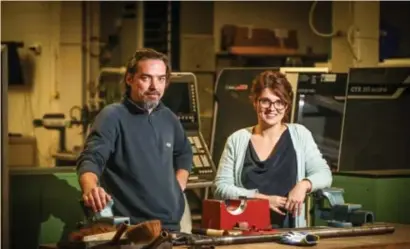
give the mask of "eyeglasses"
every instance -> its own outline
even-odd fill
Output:
[[[270,109],[273,104],[273,107],[277,110],[283,110],[286,106],[286,104],[281,100],[277,100],[273,102],[270,100],[266,98],[261,98],[258,100],[259,102],[260,107],[268,109],[269,107]]]

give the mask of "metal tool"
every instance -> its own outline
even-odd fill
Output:
[[[82,207],[85,214],[86,219],[85,223],[89,224],[94,223],[102,223],[111,224],[115,226],[122,224],[126,224],[129,225],[130,223],[130,218],[128,217],[118,216],[114,216],[112,209],[114,202],[112,198],[106,205],[104,209],[99,212],[95,212],[90,208],[85,206],[84,202],[81,200],[80,202]]]
[[[313,227],[315,224],[315,218],[319,218],[325,220],[328,226],[333,227],[346,227],[361,226],[367,223],[374,223],[374,214],[370,211],[362,210],[362,205],[360,204],[345,203],[343,196],[344,190],[340,188],[326,188],[317,191],[312,194],[313,198],[313,209],[312,207],[311,212],[313,219]]]
[[[289,235],[290,232],[286,230],[282,232],[280,230],[275,234],[253,235],[225,236],[220,237],[204,236],[199,237],[190,235],[184,238],[180,238],[178,242],[180,246],[184,243],[190,247],[188,248],[198,248],[198,246],[215,246],[242,244],[272,242],[281,242],[285,236]],[[315,237],[307,238],[314,242],[317,236],[323,239],[328,238],[351,237],[373,235],[379,235],[393,233],[396,229],[392,226],[381,224],[379,225],[367,225],[360,227],[324,228],[319,229],[311,228],[301,229],[296,232],[306,234]]]

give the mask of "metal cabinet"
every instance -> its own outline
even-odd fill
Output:
[[[339,172],[334,174],[333,186],[343,188],[345,192],[344,196],[345,202],[362,204],[363,209],[373,211],[375,215],[376,222],[390,222],[395,223],[410,224],[410,215],[408,211],[410,204],[410,196],[408,193],[408,186],[410,186],[410,170],[382,170],[378,171]]]

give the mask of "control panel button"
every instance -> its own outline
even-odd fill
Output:
[[[195,136],[194,138],[193,136],[194,143],[196,147],[200,150],[203,148],[201,143],[199,139],[199,137]]]
[[[201,155],[201,159],[203,164],[203,166],[208,167],[210,167],[211,166],[209,162],[207,157],[205,156],[207,155]]]
[[[203,167],[203,163],[201,161],[200,157],[198,155],[194,155],[193,158],[193,163],[195,167]]]
[[[190,181],[197,180],[200,178],[197,176],[192,176],[192,175],[188,177],[189,182]]]
[[[192,137],[188,137],[188,139],[192,146],[194,143],[193,138]]]

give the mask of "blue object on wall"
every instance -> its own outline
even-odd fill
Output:
[[[380,20],[380,28],[379,49],[379,61],[382,61],[389,58],[393,58],[397,56],[397,54],[399,47],[399,34],[398,29],[383,20]]]

